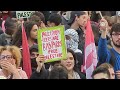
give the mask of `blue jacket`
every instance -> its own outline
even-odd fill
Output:
[[[110,52],[107,47],[107,39],[104,39],[100,38],[98,45],[98,60],[100,60],[100,62],[105,63],[105,62],[109,63],[111,56]],[[120,54],[113,49],[115,48],[112,48],[112,50],[116,58],[115,64],[114,65],[114,69],[115,71],[120,70]]]

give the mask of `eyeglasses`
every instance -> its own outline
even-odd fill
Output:
[[[6,58],[8,60],[13,58],[13,56],[11,55],[0,55],[0,60],[4,60]]]
[[[114,33],[111,35],[118,37],[120,34],[120,33]]]

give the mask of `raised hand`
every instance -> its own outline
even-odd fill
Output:
[[[106,31],[108,26],[108,23],[106,19],[102,18],[99,23],[100,25],[100,30]]]
[[[101,36],[102,38],[106,38],[106,36],[108,32],[107,29],[108,31],[107,26],[108,28],[108,24],[107,20],[106,20],[103,18],[102,18],[99,23],[100,23],[100,30],[102,31]]]
[[[45,60],[44,55],[39,55],[36,59],[36,61],[38,66],[36,71],[39,72],[40,72],[41,68],[43,67],[44,63]]]

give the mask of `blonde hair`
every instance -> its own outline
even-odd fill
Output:
[[[11,52],[11,55],[12,53],[14,60],[15,58],[15,62],[17,69],[20,65],[21,59],[21,54],[20,49],[16,46],[0,46],[0,54],[5,50],[9,50],[7,51]]]

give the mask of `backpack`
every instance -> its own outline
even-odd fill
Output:
[[[110,64],[114,67],[114,66],[116,59],[114,52],[113,53],[112,49],[108,49],[110,50],[111,57],[109,63]],[[99,61],[98,61],[97,67],[103,63]]]

